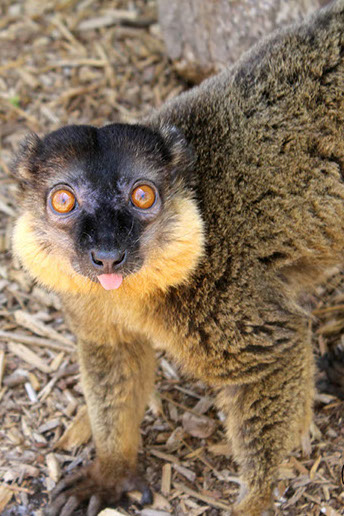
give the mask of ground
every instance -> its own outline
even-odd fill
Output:
[[[75,0],[21,1],[1,0],[0,9],[0,285],[0,511],[2,515],[40,515],[48,494],[60,477],[91,458],[93,452],[80,384],[73,337],[65,325],[58,300],[32,283],[11,256],[10,233],[16,212],[15,183],[9,172],[10,157],[29,130],[42,134],[68,123],[91,123],[99,125],[115,121],[133,121],[187,87],[176,75],[165,54],[157,22],[155,1]],[[236,469],[225,441],[221,418],[213,404],[211,394],[202,385],[186,381],[165,356],[160,355],[156,391],[142,425],[141,469],[155,492],[154,504],[147,508],[141,508],[134,493],[116,514],[159,516],[166,514],[185,515],[227,515],[237,492]],[[275,494],[276,515],[344,515],[344,493],[340,474],[344,461],[344,403],[335,396],[318,392],[315,405],[315,428],[311,458],[303,457],[298,450],[282,464]],[[343,326],[343,296],[340,289],[326,287],[317,291],[314,301],[318,318],[309,317],[317,355],[324,354],[328,346],[340,342]]]

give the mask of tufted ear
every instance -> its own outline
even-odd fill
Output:
[[[34,179],[37,168],[39,155],[42,148],[42,140],[34,133],[30,133],[21,143],[18,151],[11,165],[11,171],[15,178],[19,180],[20,183],[24,185],[31,182]]]
[[[196,155],[191,145],[187,141],[183,133],[175,126],[167,124],[162,124],[157,128],[164,140],[169,153],[171,167],[178,170],[185,171],[191,168],[194,164],[196,160]]]

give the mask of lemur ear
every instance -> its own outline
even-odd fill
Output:
[[[185,171],[193,166],[196,160],[196,155],[191,145],[187,141],[182,132],[175,126],[167,124],[163,124],[159,126],[159,131],[163,138],[170,154],[170,164],[173,168]]]
[[[37,164],[38,157],[42,148],[42,140],[34,133],[30,133],[21,143],[18,151],[11,165],[11,171],[15,178],[19,180],[22,184],[30,183],[35,176],[35,172],[37,169],[38,162]]]

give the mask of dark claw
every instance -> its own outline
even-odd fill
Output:
[[[153,502],[153,495],[151,489],[147,486],[143,489],[141,501],[141,505],[151,505]]]

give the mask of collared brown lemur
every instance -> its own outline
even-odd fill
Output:
[[[41,138],[31,134],[23,144],[13,168],[20,185],[20,212],[13,235],[14,254],[37,281],[60,295],[69,324],[77,337],[82,379],[97,455],[94,463],[59,484],[46,514],[68,516],[82,503],[89,503],[87,515],[94,516],[106,504],[116,503],[124,492],[138,487],[145,502],[151,497],[143,479],[137,473],[139,428],[154,381],[154,348],[163,347],[188,375],[202,381],[216,391],[218,405],[226,417],[225,427],[240,471],[241,489],[233,515],[258,516],[271,507],[271,495],[276,469],[293,446],[308,448],[314,389],[314,360],[307,323],[308,315],[301,301],[316,284],[325,280],[330,269],[344,262],[344,0],[322,9],[302,23],[274,33],[242,57],[236,65],[165,104],[139,124],[113,124],[100,128],[85,125],[64,127]]]

